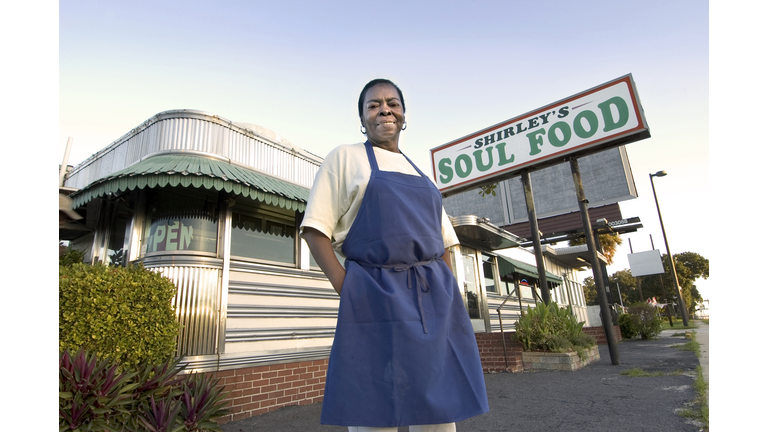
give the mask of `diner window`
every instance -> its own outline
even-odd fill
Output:
[[[115,207],[116,216],[110,231],[107,253],[108,262],[112,265],[127,266],[127,254],[126,249],[130,235],[131,220],[133,216],[129,209],[122,207]]]
[[[516,293],[514,282],[506,281],[501,280],[501,286],[505,287],[506,291],[503,295],[508,295],[512,293]]]
[[[232,217],[231,256],[279,264],[296,264],[296,214],[292,211],[273,206],[259,204],[255,202],[251,204],[237,204],[233,210]]]
[[[486,292],[499,293],[499,291],[495,282],[495,269],[496,267],[494,257],[486,254],[482,254],[483,265],[484,283],[485,281]]]
[[[218,231],[218,199],[216,194],[208,194],[183,188],[153,190],[149,198],[147,214],[148,223],[146,232],[142,244],[142,255],[157,253],[199,252],[209,254],[216,254]]]

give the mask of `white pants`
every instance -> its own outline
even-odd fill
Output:
[[[419,425],[409,427],[409,432],[455,432],[456,430],[455,423],[445,423],[443,424]],[[349,432],[397,432],[399,428],[395,427],[390,428],[386,427],[349,427]]]

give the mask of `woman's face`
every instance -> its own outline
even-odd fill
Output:
[[[366,134],[371,143],[380,147],[387,148],[391,151],[396,151],[399,138],[399,134],[402,129],[405,120],[402,102],[396,89],[388,84],[377,84],[369,89],[366,93],[363,105],[363,115],[360,120],[366,130]]]

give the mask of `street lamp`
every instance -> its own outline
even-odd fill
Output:
[[[653,177],[662,177],[667,175],[666,171],[657,171],[655,174],[649,174],[655,201],[664,239],[666,249],[672,273],[673,281],[676,288],[684,326],[688,327],[688,315],[687,310],[680,288],[677,275],[673,257],[670,251],[658,202],[653,181]]]

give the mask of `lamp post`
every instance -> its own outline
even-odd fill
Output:
[[[653,177],[662,177],[667,175],[666,171],[661,170],[653,174],[649,174],[650,179],[661,226],[672,275],[678,297],[678,302],[681,312],[684,326],[688,327],[688,315],[686,306],[680,288],[677,275],[673,257],[670,251],[658,202],[653,181]]]

